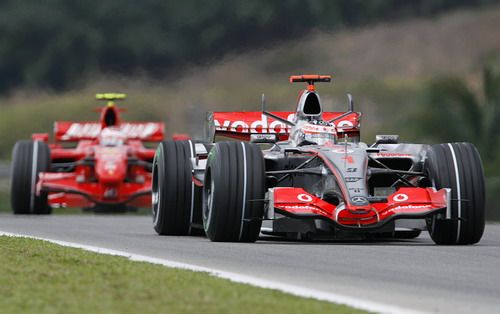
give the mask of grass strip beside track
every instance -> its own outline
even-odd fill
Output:
[[[0,236],[0,308],[3,313],[141,313],[190,313],[194,312],[217,313],[367,313],[346,306],[292,296],[278,291],[253,287],[214,277],[204,273],[168,268],[163,266],[131,261],[124,257],[104,255],[73,248],[63,247],[44,241],[25,238],[17,238]]]

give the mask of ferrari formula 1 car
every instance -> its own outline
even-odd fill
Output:
[[[379,135],[371,146],[360,141],[360,113],[354,111],[352,97],[348,94],[349,106],[347,112],[323,112],[319,96],[315,89],[314,82],[330,82],[330,76],[303,75],[290,77],[291,82],[307,82],[307,88],[299,93],[296,112],[209,112],[208,142],[203,143],[189,142],[162,142],[158,147],[153,164],[153,206],[154,228],[158,234],[191,234],[201,227],[211,241],[254,242],[261,233],[298,239],[309,239],[329,237],[416,237],[425,226],[436,244],[474,244],[481,239],[485,225],[484,180],[481,159],[475,147],[468,143],[451,143],[435,145],[400,143],[397,135]],[[221,136],[242,141],[214,141]]]
[[[139,123],[123,122],[120,118],[121,110],[115,104],[115,100],[124,99],[126,94],[107,93],[95,95],[97,99],[107,101],[107,105],[100,109],[100,122],[58,122],[54,123],[55,143],[48,144],[49,134],[33,134],[31,141],[19,141],[14,145],[12,163],[11,198],[12,209],[15,214],[49,214],[54,207],[78,207],[91,210],[114,211],[122,211],[151,206],[151,166],[155,150],[146,148],[142,142],[157,142],[164,139],[164,124],[159,122],[144,122]]]

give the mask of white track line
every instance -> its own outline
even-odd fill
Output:
[[[168,267],[200,272],[205,272],[215,277],[226,279],[234,282],[246,284],[253,286],[281,291],[292,295],[340,304],[346,305],[351,307],[376,313],[399,314],[421,314],[422,312],[391,305],[365,300],[358,298],[343,295],[279,282],[231,272],[179,262],[126,252],[83,244],[52,239],[22,234],[0,231],[0,236],[21,237],[45,241],[67,247],[77,248],[96,253],[117,256],[125,257],[132,261],[145,262],[161,265]]]

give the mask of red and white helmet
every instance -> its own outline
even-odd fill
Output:
[[[297,133],[297,141],[299,145],[309,144],[316,145],[323,145],[327,143],[335,144],[337,139],[337,135],[336,130],[334,125],[325,121],[321,120],[315,120],[301,124]]]
[[[109,127],[102,129],[101,133],[99,137],[99,144],[102,146],[110,147],[114,147],[123,145],[126,139],[126,137],[124,133],[118,128],[114,127]]]

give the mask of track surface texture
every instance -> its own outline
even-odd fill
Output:
[[[341,294],[430,313],[500,313],[500,224],[488,224],[483,238],[479,244],[471,246],[435,246],[426,233],[413,240],[368,242],[354,241],[304,242],[262,239],[253,244],[239,243],[214,243],[203,237],[171,236],[157,236],[153,229],[151,216],[117,216],[91,215],[15,216],[8,214],[0,214],[0,231],[17,233],[96,246],[222,270]]]

